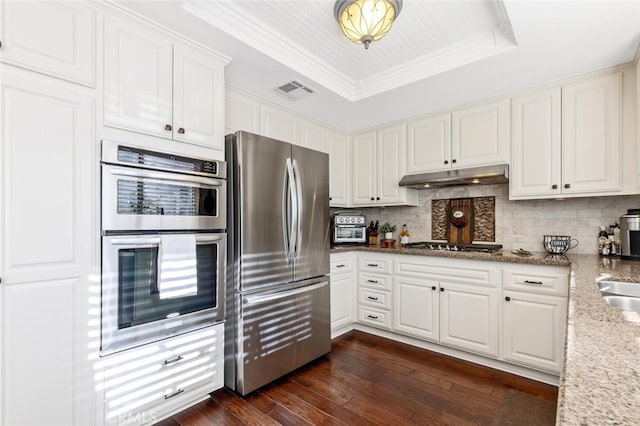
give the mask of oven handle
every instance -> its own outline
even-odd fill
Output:
[[[114,238],[109,241],[111,245],[157,245],[161,243],[161,237],[135,237],[133,238]],[[218,235],[210,236],[200,236],[196,235],[195,237],[196,243],[205,243],[222,241],[223,237]]]
[[[114,175],[131,177],[155,179],[180,183],[194,183],[214,187],[218,187],[223,185],[222,181],[216,179],[193,176],[180,177],[176,179],[176,175],[170,173],[151,171],[140,169],[133,170],[115,167],[109,167],[109,172]]]

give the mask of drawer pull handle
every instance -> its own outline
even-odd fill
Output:
[[[378,264],[370,263],[368,264],[367,265],[367,266],[372,267],[376,267],[380,266]]]
[[[367,317],[371,319],[378,319],[378,316],[368,314]]]
[[[378,300],[378,298],[376,297],[370,296],[366,297],[371,300]]]
[[[339,268],[346,267],[346,265],[344,264],[340,264],[335,266],[337,267],[335,268]]]
[[[183,356],[180,356],[180,355],[176,357],[171,359],[165,360],[164,361],[164,365],[167,365],[172,364],[176,362],[181,361],[183,358]]]
[[[374,280],[368,279],[367,282],[370,283],[378,284],[379,282],[376,280]]]
[[[543,285],[543,282],[539,281],[537,281],[525,280],[524,283],[527,284],[539,285]]]
[[[164,395],[165,400],[167,400],[176,396],[184,392],[184,389],[178,389],[172,393]]]

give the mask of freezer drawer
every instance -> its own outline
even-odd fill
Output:
[[[329,352],[331,348],[330,331],[330,292],[328,276],[310,282],[306,285],[278,292],[265,292],[241,297],[242,315],[239,325],[238,349],[236,353],[236,391],[244,395]]]

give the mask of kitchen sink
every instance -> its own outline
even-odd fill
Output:
[[[616,281],[602,280],[597,282],[600,292],[610,294],[623,296],[640,297],[640,283],[630,282]]]
[[[626,311],[631,311],[640,313],[640,283],[609,280],[599,280],[597,284],[605,302],[609,305],[620,308]]]

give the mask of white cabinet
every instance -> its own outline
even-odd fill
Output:
[[[350,330],[355,319],[355,296],[354,257],[352,253],[332,253],[330,257],[331,272],[330,287],[331,294],[330,298],[331,302],[331,322],[332,338],[349,330]]]
[[[327,145],[327,131],[324,127],[303,119],[301,122],[301,145],[307,148],[322,152],[328,152]]]
[[[2,357],[0,390],[1,424],[10,425],[44,424],[57,425],[85,424],[92,416],[94,381],[89,359],[99,344],[95,334],[99,320],[99,300],[95,305],[95,295],[99,293],[99,283],[91,275],[97,233],[94,220],[95,200],[96,149],[94,128],[95,110],[93,91],[81,86],[0,64],[0,123],[2,146],[2,164],[0,168],[0,189],[2,196],[0,207],[0,270],[2,298],[0,313]],[[41,393],[46,396],[34,407],[34,395]]]
[[[621,186],[620,150],[621,140],[620,130],[621,124],[621,99],[622,73],[615,73],[592,78],[563,86],[562,137],[562,188],[564,193],[585,193],[619,191]]]
[[[0,61],[85,85],[95,86],[96,11],[89,5],[82,2],[40,1],[2,1],[0,5]]]
[[[403,188],[398,185],[406,170],[406,125],[397,125],[353,136],[353,187],[352,206],[409,205],[417,205],[417,191],[413,189]]]
[[[227,134],[242,130],[257,134],[260,132],[260,104],[256,101],[249,97],[227,88],[226,92],[225,107],[225,133]]]
[[[451,113],[446,113],[413,120],[408,122],[407,174],[416,173],[447,169],[451,168]]]
[[[260,110],[260,134],[272,138],[297,145],[301,145],[301,124],[299,118],[290,113],[278,108],[262,104]]]
[[[439,282],[427,279],[411,277],[395,276],[393,290],[394,302],[394,314],[393,329],[400,333],[431,341],[439,341],[440,310],[439,305]]]
[[[329,155],[330,177],[330,207],[345,207],[350,206],[351,198],[351,141],[347,135],[331,131],[327,131],[327,146]]]
[[[546,198],[571,195],[607,195],[622,189],[621,132],[621,119],[622,73],[616,72],[582,80],[562,86],[514,97],[512,101],[513,131],[512,158],[510,174],[510,199]]]
[[[564,336],[567,308],[568,272],[561,268],[530,265],[526,267],[508,267],[503,270],[503,314],[504,358],[508,361],[556,373],[561,371],[563,360]]]
[[[509,158],[509,99],[499,101],[474,105],[466,108],[408,121],[407,173],[418,173],[508,162]]]
[[[512,98],[512,149],[510,175],[510,198],[525,198],[561,194],[561,89],[558,87]]]
[[[452,141],[451,158],[452,167],[464,167],[496,163],[509,161],[510,114],[509,105],[509,99],[485,103],[453,111],[451,119],[452,123]]]
[[[223,346],[224,325],[221,324],[177,336],[104,357],[98,362],[98,368],[100,381],[99,385],[103,392],[105,424],[135,425],[155,423],[159,418],[171,414],[208,396],[207,394],[223,387],[223,365],[224,361]]]
[[[498,357],[498,296],[497,289],[450,282],[440,282],[440,342],[452,346],[493,357]]]
[[[391,329],[392,315],[392,278],[391,274],[392,270],[392,261],[389,256],[379,255],[373,253],[359,256],[358,257],[358,321],[361,323],[384,329]]]
[[[108,16],[105,21],[104,125],[115,127],[221,150],[224,146],[224,61],[206,52],[177,43],[159,33],[123,20]]]

